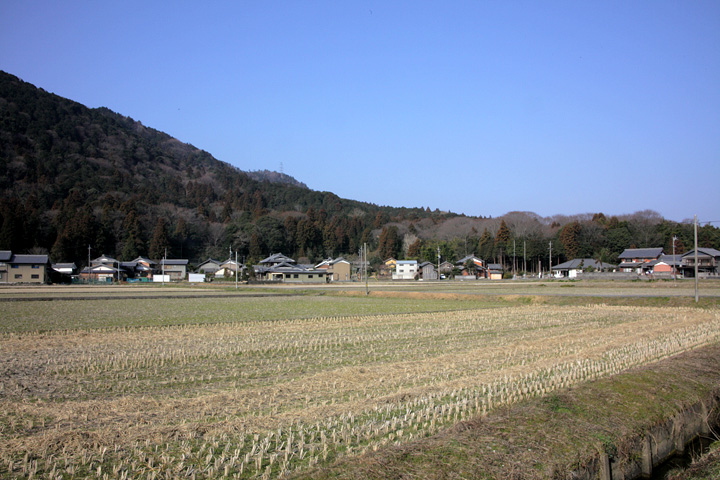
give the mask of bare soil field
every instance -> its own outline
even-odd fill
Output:
[[[0,476],[60,478],[272,478],[301,473],[335,461],[427,438],[443,429],[530,398],[547,396],[588,380],[601,378],[720,341],[720,310],[715,306],[698,308],[692,304],[676,306],[614,305],[595,301],[570,305],[546,299],[528,302],[524,296],[477,297],[458,292],[373,294],[368,297],[344,294],[259,298],[169,298],[7,302],[0,330]]]

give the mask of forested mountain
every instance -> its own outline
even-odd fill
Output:
[[[9,74],[0,71],[0,248],[18,252],[47,249],[54,261],[75,261],[84,265],[89,244],[97,255],[104,253],[128,260],[142,254],[157,259],[168,246],[172,255],[187,257],[195,261],[211,256],[222,258],[231,247],[243,256],[259,257],[277,251],[313,259],[327,255],[356,252],[362,242],[371,241],[378,221],[398,221],[434,217],[440,220],[454,216],[419,208],[391,208],[342,199],[332,193],[313,191],[290,177],[274,172],[243,172],[194,147],[105,108],[92,109],[37,88]]]
[[[478,218],[423,208],[393,208],[344,199],[332,193],[311,190],[293,178],[273,171],[243,172],[201,150],[105,108],[92,109],[47,92],[6,73],[0,71],[0,247],[18,253],[47,251],[53,261],[87,263],[89,245],[94,257],[104,253],[126,261],[141,255],[159,259],[167,247],[169,256],[188,258],[195,263],[210,257],[225,259],[231,249],[251,262],[278,251],[302,260],[315,261],[331,256],[353,256],[364,242],[368,242],[374,263],[391,256],[436,261],[439,248],[443,259],[456,260],[470,253],[498,262],[509,263],[513,257],[528,258],[530,267],[547,261],[549,242],[553,241],[554,262],[576,257],[592,257],[615,263],[618,254],[628,247],[663,246],[669,254],[673,235],[677,236],[676,248],[679,253],[692,246],[691,225],[666,221],[656,212],[646,211],[622,217],[606,217],[602,213],[544,218],[528,212],[512,212],[500,218]],[[708,226],[701,228],[700,245],[720,248],[719,229]],[[487,202],[478,193],[478,203]]]

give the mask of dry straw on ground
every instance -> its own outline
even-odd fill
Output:
[[[319,318],[158,327],[99,329],[1,335],[0,340],[0,476],[135,478],[277,477],[345,455],[354,455],[429,435],[446,426],[506,404],[640,365],[720,339],[720,313],[716,310],[597,306],[579,307],[535,306],[431,313]]]

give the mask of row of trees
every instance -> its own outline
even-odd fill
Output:
[[[95,206],[77,189],[52,209],[44,211],[39,208],[36,196],[30,195],[25,202],[15,198],[0,198],[0,248],[21,252],[48,252],[53,261],[73,261],[83,266],[86,261],[88,245],[96,252],[111,255],[123,260],[130,260],[141,254],[160,259],[167,251],[169,256],[187,258],[197,263],[209,257],[221,259],[232,249],[248,261],[255,261],[277,251],[312,262],[341,255],[352,258],[364,243],[371,249],[371,263],[378,264],[390,257],[436,262],[439,249],[442,260],[456,261],[469,254],[521,271],[525,260],[529,270],[536,271],[538,263],[547,269],[552,242],[553,265],[574,258],[591,258],[608,263],[617,263],[619,254],[626,248],[663,247],[666,253],[676,252],[683,253],[693,246],[693,224],[663,220],[658,214],[608,218],[601,214],[570,219],[563,224],[526,214],[520,223],[517,214],[495,219],[467,219],[471,226],[466,233],[459,232],[445,239],[433,238],[429,227],[446,222],[446,217],[404,219],[379,210],[374,216],[366,213],[356,215],[330,214],[324,209],[309,208],[304,212],[280,212],[267,210],[258,215],[255,211],[230,209],[223,222],[219,220],[227,206],[218,201],[203,211],[146,205],[136,196],[123,201],[118,196],[108,195]],[[705,247],[720,248],[720,229],[709,224],[699,228],[699,245]]]
[[[476,227],[472,227],[469,234],[457,236],[448,240],[423,239],[414,234],[412,226],[402,233],[398,226],[384,228],[379,237],[376,262],[389,257],[437,262],[439,249],[442,260],[456,261],[471,253],[491,263],[500,263],[508,269],[523,270],[525,262],[528,270],[536,271],[539,264],[544,270],[549,267],[551,250],[553,265],[575,258],[589,258],[612,264],[617,264],[619,255],[628,248],[662,247],[667,255],[672,253],[681,254],[691,249],[694,242],[694,224],[687,222],[681,223],[665,220],[655,212],[647,211],[620,218],[598,214],[572,219],[563,224],[527,215],[523,227],[529,222],[533,228],[521,228],[511,223],[519,217],[511,215],[507,222],[504,218],[484,221],[491,224],[479,233]],[[700,225],[698,232],[698,246],[720,249],[720,229],[710,224]]]

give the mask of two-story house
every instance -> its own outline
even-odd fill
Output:
[[[48,255],[14,254],[10,251],[0,251],[0,283],[36,283],[41,284],[48,282],[48,276],[49,260]]]
[[[658,260],[663,253],[663,248],[659,247],[654,248],[643,248],[625,249],[619,256],[620,263],[618,267],[620,271],[630,273],[634,272],[639,274],[642,273],[643,264],[653,261]]]
[[[395,271],[392,275],[392,280],[414,280],[418,274],[418,264],[417,260],[397,260],[396,263],[396,267]]]
[[[697,248],[697,260],[698,276],[717,276],[720,272],[720,251],[712,248]],[[680,267],[685,277],[694,277],[695,273],[695,251],[694,249],[682,255]]]

